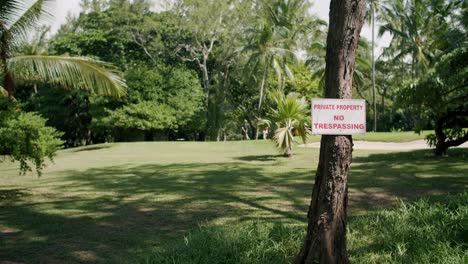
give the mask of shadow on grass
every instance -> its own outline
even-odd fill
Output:
[[[12,201],[17,200],[28,195],[27,191],[24,189],[0,189],[0,202],[3,201]]]
[[[9,201],[4,200],[0,205],[0,228],[9,228],[23,231],[13,235],[0,237],[0,260],[17,261],[27,263],[119,263],[133,260],[143,253],[161,245],[168,239],[182,234],[201,223],[226,223],[256,219],[264,219],[271,222],[282,222],[291,223],[305,220],[305,205],[298,197],[304,189],[297,181],[310,182],[312,178],[307,171],[268,175],[262,167],[236,163],[218,163],[214,164],[189,164],[145,165],[134,167],[123,166],[93,169],[81,172],[69,170],[57,185],[57,179],[43,179],[42,186],[48,190],[43,194],[38,194],[37,201],[32,196],[17,200],[14,195],[9,195]]]
[[[349,183],[349,187],[352,191],[350,197],[351,203],[359,204],[369,207],[381,207],[394,204],[397,199],[407,199],[411,200],[425,196],[443,196],[449,193],[462,191],[468,187],[468,179],[466,176],[467,167],[466,162],[468,155],[468,149],[452,149],[451,156],[445,157],[435,157],[430,150],[420,150],[408,152],[379,154],[372,154],[367,157],[358,157],[353,159]]]
[[[259,155],[245,156],[234,158],[241,161],[262,161],[260,162],[267,161],[275,161],[279,159],[279,158],[283,158],[283,156],[278,154],[279,155]]]
[[[104,149],[111,148],[112,146],[113,145],[99,144],[97,145],[93,145],[81,147],[75,148],[77,149],[72,149],[73,152],[79,152],[90,151]]]

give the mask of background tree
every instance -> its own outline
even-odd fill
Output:
[[[306,237],[301,250],[296,259],[296,263],[348,263],[346,247],[347,201],[347,182],[352,154],[352,136],[330,136],[326,135],[321,138],[320,157],[311,202],[308,213],[309,221]],[[365,1],[337,0],[332,0],[330,4],[330,22],[327,41],[326,72],[326,81],[325,98],[352,99],[352,84],[356,52],[360,33],[364,21],[365,9]]]
[[[258,85],[259,96],[255,119],[260,120],[263,115],[262,110],[268,84],[268,80],[271,76],[270,71],[274,72],[277,79],[276,87],[283,90],[287,79],[294,80],[294,75],[289,66],[297,62],[296,54],[301,46],[300,43],[306,31],[311,28],[314,21],[309,18],[305,12],[310,6],[307,1],[299,0],[278,0],[276,1],[259,1],[260,9],[254,25],[248,29],[249,38],[246,44],[241,49],[248,57],[246,70],[251,73],[252,83]],[[255,138],[258,138],[258,128],[254,126],[255,134]]]
[[[372,95],[373,115],[373,131],[376,132],[377,130],[377,113],[376,94],[375,61],[375,30],[376,14],[378,11],[380,3],[380,0],[372,0],[368,2],[368,4],[369,8],[366,9],[370,11],[369,12],[367,16],[367,23],[371,24],[372,36],[371,44],[372,52]]]
[[[85,9],[74,21],[75,27],[62,29],[50,44],[54,53],[66,53],[98,57],[116,64],[123,70],[130,87],[127,98],[117,99],[92,97],[90,101],[92,120],[90,128],[93,135],[99,135],[94,141],[100,142],[107,140],[127,141],[144,140],[167,140],[180,138],[195,139],[206,128],[206,118],[202,101],[203,89],[196,73],[198,66],[183,61],[174,52],[181,41],[185,41],[191,37],[186,30],[180,29],[177,14],[171,11],[155,13],[150,10],[151,5],[150,1],[123,1],[111,0],[99,5],[97,9],[93,8]]]
[[[430,145],[435,147],[435,155],[441,155],[446,154],[449,147],[457,146],[462,144],[468,140],[468,132],[465,128],[468,124],[468,66],[466,62],[468,61],[468,47],[463,47],[455,50],[444,56],[436,66],[434,71],[415,84],[407,87],[400,93],[399,98],[400,104],[407,106],[418,119],[416,131],[420,132],[426,123],[430,123],[434,127],[435,133],[428,136],[427,139]]]
[[[392,39],[387,54],[392,53],[392,60],[407,60],[410,67],[411,80],[415,80],[422,76],[436,63],[438,58],[443,55],[445,47],[444,41],[448,36],[447,34],[450,27],[451,21],[455,21],[454,14],[457,14],[459,9],[462,5],[462,1],[429,0],[397,0],[393,1],[385,1],[382,7],[382,11],[380,15],[381,19],[384,23],[379,30],[379,36],[386,32],[392,34]]]

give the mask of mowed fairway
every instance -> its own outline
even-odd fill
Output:
[[[12,261],[22,263],[123,263],[144,261],[145,256],[168,241],[182,238],[186,232],[200,225],[213,225],[232,224],[252,220],[280,223],[304,224],[318,158],[318,149],[295,148],[295,156],[289,159],[280,156],[270,141],[252,142],[194,143],[188,142],[157,142],[110,144],[61,151],[55,160],[55,164],[48,167],[40,179],[34,174],[18,176],[16,164],[0,163],[0,261]],[[434,158],[429,150],[405,152],[371,151],[355,151],[350,180],[350,215],[361,215],[372,209],[394,205],[398,199],[414,199],[422,196],[441,197],[449,192],[456,193],[468,188],[468,149],[453,149],[448,157]]]

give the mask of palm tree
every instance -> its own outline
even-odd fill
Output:
[[[282,151],[285,157],[289,157],[293,154],[292,149],[295,141],[294,136],[300,136],[304,144],[309,133],[307,124],[309,123],[309,106],[305,98],[296,93],[289,93],[286,97],[282,91],[278,90],[273,93],[273,99],[276,104],[277,108],[272,110],[270,117],[276,127],[273,138],[276,142],[276,146]],[[267,124],[270,122],[263,122]]]
[[[285,74],[292,78],[292,74],[285,62],[286,57],[292,58],[295,54],[286,46],[286,40],[281,38],[273,24],[268,19],[260,19],[255,29],[251,30],[252,36],[249,42],[249,44],[242,48],[242,50],[249,53],[249,59],[247,64],[252,66],[248,68],[261,72],[259,88],[260,97],[257,109],[257,115],[261,115],[262,106],[265,93],[266,81],[268,77],[268,71],[271,66],[277,74],[279,80],[281,79],[283,74]]]
[[[311,21],[308,17],[307,13],[309,2],[302,0],[276,0],[274,1],[266,2],[261,6],[260,15],[254,28],[250,30],[251,36],[247,45],[242,48],[243,51],[247,52],[249,57],[246,69],[260,74],[261,77],[253,76],[259,85],[259,100],[257,110],[257,120],[261,120],[263,102],[265,97],[269,70],[273,69],[276,74],[278,81],[278,88],[283,90],[287,78],[294,81],[294,75],[287,64],[296,60],[296,54],[298,39],[307,32],[311,25]],[[258,128],[255,137],[258,138]]]
[[[372,90],[373,108],[374,118],[373,131],[376,132],[377,130],[377,117],[376,98],[376,94],[375,73],[375,18],[380,2],[380,0],[370,0],[368,3],[369,8],[370,12],[370,17],[368,14],[367,19],[367,23],[371,24],[372,36]]]
[[[0,2],[0,77],[4,81],[0,83],[0,91],[13,99],[15,85],[19,83],[39,82],[48,83],[67,89],[82,89],[92,91],[98,94],[115,96],[118,97],[125,94],[126,84],[124,80],[119,76],[116,70],[109,64],[88,58],[82,57],[36,55],[14,55],[14,45],[27,35],[28,31],[36,26],[43,15],[50,16],[47,7],[53,0],[36,0],[29,6],[26,5],[26,1],[12,0],[4,0]]]
[[[441,36],[447,33],[451,19],[450,15],[457,12],[455,9],[461,5],[462,1],[428,0],[386,0],[380,13],[380,19],[385,23],[380,27],[379,36],[387,32],[393,36],[387,54],[394,60],[408,61],[411,66],[411,76],[413,80],[422,76],[430,67],[434,65],[441,52]]]

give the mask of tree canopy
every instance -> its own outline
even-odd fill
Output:
[[[435,128],[435,134],[428,135],[428,140],[431,145],[436,147],[435,152],[437,155],[446,154],[448,148],[454,146],[460,145],[468,140],[468,132],[466,128],[468,124],[468,66],[466,62],[468,61],[468,49],[466,47],[456,49],[441,58],[440,62],[438,62],[433,71],[416,83],[407,87],[400,92],[400,103],[406,105],[417,118],[416,128],[418,132],[428,123]]]

